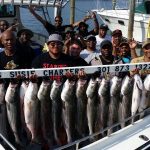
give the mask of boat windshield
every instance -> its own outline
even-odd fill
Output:
[[[14,17],[15,15],[15,7],[12,5],[3,5],[5,6],[0,6],[0,16],[1,18],[6,17]]]

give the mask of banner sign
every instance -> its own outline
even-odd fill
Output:
[[[120,72],[125,72],[132,71],[136,69],[141,70],[150,70],[150,62],[146,63],[142,63],[128,64],[119,64],[107,65],[91,66],[73,67],[55,68],[50,68],[32,69],[27,69],[9,70],[0,70],[0,78],[14,78],[18,75],[20,75],[24,77],[28,77],[34,74],[35,74],[39,77],[50,76],[61,76],[65,75],[68,71],[74,74],[78,74],[78,71],[81,70],[85,71],[86,74],[91,74],[97,71],[100,73]]]

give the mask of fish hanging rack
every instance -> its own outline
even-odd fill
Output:
[[[136,69],[141,70],[150,70],[150,62],[146,62],[148,63],[144,63],[126,64],[119,64],[107,65],[89,66],[75,67],[71,67],[53,68],[48,68],[30,69],[23,69],[5,70],[0,70],[0,78],[16,78],[16,76],[21,75],[23,77],[29,77],[31,75],[35,74],[39,77],[60,76],[62,76],[66,74],[66,72],[70,71],[71,73],[78,74],[78,71],[81,70],[85,71],[86,74],[92,74],[96,72],[102,73],[121,72],[125,72],[132,71]]]
[[[58,7],[63,7],[70,1],[68,0],[0,0],[0,4],[1,6],[4,5],[9,5],[7,4],[16,5],[22,5],[20,6],[24,5],[28,5],[41,6]]]

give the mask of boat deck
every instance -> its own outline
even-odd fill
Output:
[[[98,150],[102,149],[104,150],[108,149],[115,150],[120,150],[124,148],[127,150],[132,150],[136,149],[142,145],[143,145],[149,141],[150,137],[150,115],[134,123],[134,125],[130,125],[114,133],[109,136],[104,138],[89,145],[83,148],[80,149],[83,150]]]

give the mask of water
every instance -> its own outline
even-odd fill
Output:
[[[111,9],[112,7],[112,0],[76,0],[75,3],[76,3],[75,10],[75,21],[78,21],[83,19],[87,14],[87,12],[93,9],[100,9],[102,8],[107,9]],[[21,15],[22,21],[25,27],[30,29],[34,31],[35,32],[43,34],[48,35],[48,34],[45,29],[44,29],[42,24],[32,16],[28,9],[24,8],[21,8]],[[62,10],[63,24],[69,24],[70,18],[70,3],[68,3]],[[48,11],[50,15],[51,22],[54,23],[54,9],[52,8],[48,8]],[[118,0],[117,3],[117,7],[120,7],[125,6],[128,0]],[[86,22],[88,23],[90,28],[94,27],[93,26],[93,22],[94,21],[90,20]],[[42,17],[42,12],[38,11],[38,12]],[[100,24],[101,22],[101,21],[99,17],[98,18]]]

